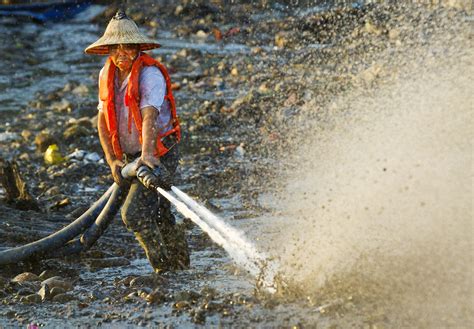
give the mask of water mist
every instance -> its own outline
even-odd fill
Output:
[[[468,327],[473,324],[473,166],[473,53],[470,40],[450,38],[437,42],[435,52],[443,56],[426,56],[427,48],[406,51],[414,59],[410,66],[398,67],[394,79],[368,91],[356,87],[334,99],[332,108],[326,110],[326,122],[313,122],[311,130],[304,132],[305,139],[295,138],[294,151],[291,157],[292,168],[280,194],[262,199],[262,203],[275,210],[272,215],[260,220],[265,239],[261,239],[271,255],[280,259],[282,273],[289,281],[291,289],[285,293],[303,297],[315,305],[340,304],[340,313],[352,312],[368,323],[381,323],[392,327],[407,326],[453,326]],[[314,100],[304,105],[303,118],[319,104]],[[413,55],[417,52],[424,54],[419,58]],[[388,62],[397,60],[384,58]]]

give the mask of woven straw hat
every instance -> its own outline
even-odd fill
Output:
[[[109,54],[109,45],[126,44],[139,44],[141,52],[142,51],[148,50],[160,47],[160,44],[140,32],[135,22],[126,16],[125,12],[123,10],[119,10],[109,23],[103,36],[85,49],[85,53],[90,54],[105,55]]]

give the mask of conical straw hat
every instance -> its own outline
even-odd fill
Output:
[[[109,45],[126,44],[139,44],[141,52],[142,51],[148,50],[160,47],[160,44],[140,32],[135,22],[126,16],[123,10],[119,10],[109,23],[103,36],[85,49],[85,53],[90,54],[105,55],[109,54]]]

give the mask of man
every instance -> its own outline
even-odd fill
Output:
[[[175,221],[170,209],[170,203],[164,198],[158,198],[156,192],[148,190],[136,179],[131,182],[124,181],[120,174],[120,169],[127,163],[139,157],[137,167],[144,165],[153,168],[163,165],[171,176],[175,172],[179,159],[178,144],[180,137],[180,130],[169,76],[165,67],[143,51],[161,47],[158,43],[142,34],[135,23],[119,10],[109,23],[103,36],[84,51],[88,54],[110,55],[101,71],[99,81],[98,130],[101,144],[114,180],[117,184],[132,184],[121,211],[122,218],[128,229],[132,231],[143,248],[150,263],[156,272],[173,269],[182,269],[189,266],[189,256],[184,233],[175,225]]]

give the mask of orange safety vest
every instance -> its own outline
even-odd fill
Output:
[[[125,96],[125,105],[129,108],[128,123],[128,132],[131,133],[131,125],[133,120],[137,129],[140,143],[142,145],[142,118],[140,109],[139,78],[140,72],[143,66],[155,66],[160,70],[164,77],[166,84],[166,90],[165,101],[168,100],[171,108],[171,119],[167,126],[169,128],[172,124],[172,129],[163,134],[158,134],[155,155],[161,157],[170,150],[164,146],[161,139],[169,135],[174,134],[178,143],[181,138],[181,133],[179,121],[176,111],[175,101],[172,92],[170,77],[164,65],[145,53],[141,53],[137,59],[133,63]],[[115,92],[114,87],[116,67],[109,56],[103,69],[102,75],[99,82],[99,96],[103,103],[103,108],[105,116],[106,124],[115,156],[120,160],[123,156],[123,152],[120,145],[118,131],[115,108]]]

